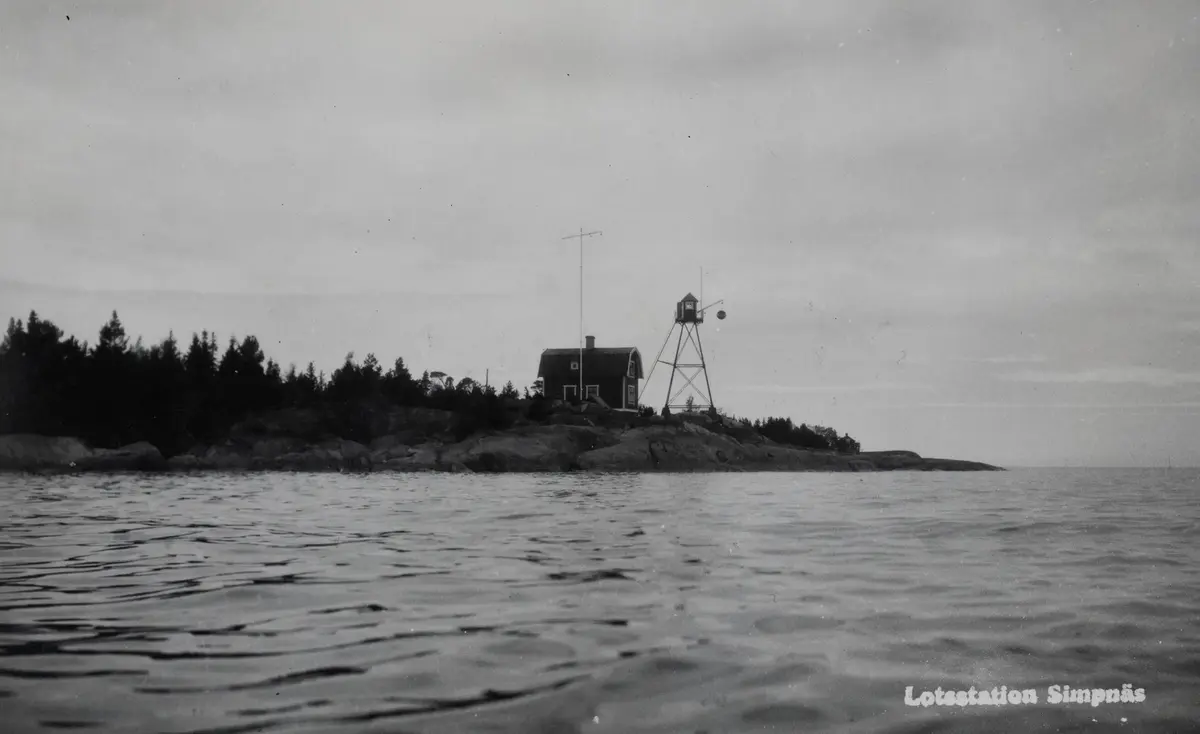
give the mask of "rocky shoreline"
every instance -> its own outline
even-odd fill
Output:
[[[226,441],[216,446],[200,446],[166,459],[156,446],[142,442],[116,449],[95,449],[74,438],[23,434],[0,436],[0,471],[75,472],[145,471],[160,472],[234,471],[365,472],[671,472],[768,471],[1003,471],[998,467],[978,462],[923,457],[908,451],[866,452],[850,455],[784,446],[718,422],[699,420],[626,419],[622,425],[595,425],[601,421],[583,416],[566,416],[548,424],[525,424],[501,431],[477,433],[456,441],[445,429],[453,416],[439,411],[413,409],[387,418],[368,444],[330,436],[314,436],[310,430],[297,429],[296,416],[254,421],[235,429]]]

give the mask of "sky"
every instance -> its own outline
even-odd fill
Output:
[[[9,0],[0,11],[0,317],[38,314],[90,342],[114,308],[129,331],[151,342],[209,329],[222,339],[254,333],[276,361],[332,371],[348,353],[492,382],[533,383],[541,349],[579,345],[580,245],[571,232],[602,230],[584,241],[583,328],[601,346],[637,346],[649,369],[671,327],[675,303],[689,291],[722,304],[729,317],[701,327],[715,404],[738,416],[785,415],[852,434],[867,449],[902,449],[1013,466],[1200,466],[1200,69],[1200,6],[1193,1],[939,2],[844,1],[348,2],[217,0],[184,3]],[[647,401],[661,404],[670,368],[659,366],[647,387]]]

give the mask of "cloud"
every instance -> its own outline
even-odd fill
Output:
[[[1002,380],[1020,382],[1066,384],[1133,384],[1157,387],[1175,387],[1200,383],[1200,372],[1184,372],[1149,366],[1128,366],[1124,367],[1102,367],[1070,372],[1060,371],[1024,370],[1001,376]]]
[[[974,363],[989,364],[1025,364],[1042,363],[1047,361],[1047,357],[1040,355],[1022,355],[1013,354],[1009,355],[1001,355],[982,357],[975,357],[955,358],[951,361]]]
[[[281,359],[336,365],[346,351],[399,354],[458,375],[503,366],[524,381],[541,348],[576,342],[578,250],[558,238],[582,226],[606,232],[586,250],[585,327],[600,339],[658,350],[674,300],[698,284],[688,260],[705,266],[707,296],[726,298],[730,316],[711,343],[718,395],[730,390],[731,410],[854,411],[863,430],[888,436],[871,410],[884,407],[898,439],[953,446],[1014,416],[975,407],[1056,399],[1154,403],[1172,385],[1184,401],[1200,400],[1200,383],[1187,372],[1098,369],[1107,364],[1200,365],[1198,185],[1200,97],[1193,90],[1200,45],[1194,0],[1017,8],[1005,3],[755,2],[549,4],[528,2],[415,5],[364,0],[355,12],[320,2],[80,3],[0,2],[0,27],[13,29],[0,50],[0,139],[8,140],[0,186],[0,257],[12,279],[94,292],[75,296],[0,287],[0,306],[19,316],[34,307],[91,336],[109,308],[119,307],[130,328],[157,335],[203,327],[273,336]],[[1093,441],[1051,426],[1037,401],[1037,424],[1011,440],[1050,452]],[[962,410],[950,418],[928,410],[920,426],[892,407],[925,398]],[[1177,426],[1160,428],[1159,443],[1187,433]],[[1130,429],[1121,428],[1110,445],[1124,447]]]

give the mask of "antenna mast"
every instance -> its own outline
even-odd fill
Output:
[[[594,231],[585,233],[581,227],[579,234],[563,237],[562,240],[579,239],[580,256],[579,277],[579,350],[578,391],[577,396],[581,401],[585,399],[583,380],[583,353],[584,345],[583,322],[583,238],[598,235],[602,235],[602,231]]]

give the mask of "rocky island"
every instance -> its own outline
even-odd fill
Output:
[[[33,311],[25,322],[12,318],[0,344],[0,471],[364,471],[537,472],[993,470],[997,467],[975,462],[924,458],[906,451],[863,452],[855,439],[825,426],[794,425],[790,418],[774,417],[752,422],[711,410],[655,415],[651,409],[615,410],[596,397],[570,403],[548,398],[540,380],[520,394],[511,382],[501,388],[427,371],[415,378],[400,357],[386,371],[371,353],[360,364],[351,353],[328,378],[310,362],[306,370],[284,369],[264,355],[256,337],[230,338],[222,355],[215,333],[194,334],[185,351],[172,335],[148,348],[139,339],[131,343],[115,311],[93,346],[70,337]]]

